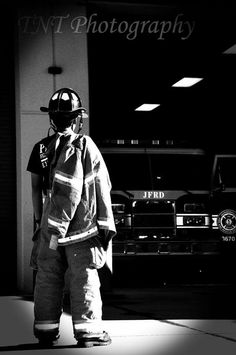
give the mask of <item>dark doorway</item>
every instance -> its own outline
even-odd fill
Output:
[[[0,102],[0,130],[1,134],[0,145],[0,199],[1,203],[0,214],[1,231],[0,276],[1,284],[0,295],[14,294],[16,290],[16,276],[17,254],[16,255],[17,241],[16,210],[16,141],[15,118],[15,87],[14,64],[14,13],[4,4],[2,10],[4,17],[0,23],[1,45],[0,67],[1,67]]]

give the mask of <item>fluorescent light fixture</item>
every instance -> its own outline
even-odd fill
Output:
[[[151,111],[155,109],[157,107],[161,105],[159,104],[142,104],[142,105],[136,108],[135,111]]]
[[[226,54],[236,54],[236,44],[234,44],[234,45],[230,47],[222,53]]]
[[[204,79],[202,78],[189,77],[185,77],[183,78],[171,86],[176,87],[189,87],[194,85],[200,81]]]

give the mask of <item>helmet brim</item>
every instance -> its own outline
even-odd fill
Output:
[[[43,112],[49,112],[49,109],[46,107],[40,107],[40,111]]]
[[[65,113],[66,114],[71,114],[69,113],[73,114],[77,112],[80,113],[82,111],[86,112],[86,109],[83,107],[81,107],[74,111],[53,111],[51,110],[50,112],[49,108],[45,107],[40,107],[40,111],[43,112],[54,114],[61,113],[61,114]]]

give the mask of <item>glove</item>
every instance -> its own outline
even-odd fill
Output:
[[[57,249],[58,245],[58,237],[56,235],[52,235],[50,240],[49,247],[50,249],[55,250]]]

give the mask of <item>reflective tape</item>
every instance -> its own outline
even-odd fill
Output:
[[[47,330],[58,329],[59,327],[59,323],[35,323],[34,328],[38,330]]]
[[[65,223],[62,222],[58,222],[54,220],[49,217],[48,220],[48,224],[50,224],[50,225],[55,227],[59,227],[59,228],[65,224]]]
[[[58,239],[58,244],[63,244],[72,242],[76,240],[78,240],[82,241],[87,239],[93,235],[96,235],[98,233],[98,229],[96,226],[92,228],[85,232],[80,233],[71,235],[69,236]]]
[[[54,181],[55,181],[62,184],[73,187],[75,189],[80,189],[80,181],[82,181],[82,179],[73,177],[66,174],[60,173],[62,172],[57,172],[54,177]]]
[[[96,175],[92,173],[88,175],[85,177],[85,178],[84,182],[88,184],[92,182],[94,179]]]
[[[108,219],[110,220],[97,220],[97,222],[99,226],[102,230],[102,227],[106,227],[103,229],[108,229],[112,231],[115,231],[116,230],[114,220],[112,219]]]
[[[106,220],[107,221],[103,220],[97,220],[98,225],[101,226],[109,227],[111,224],[110,222]]]

